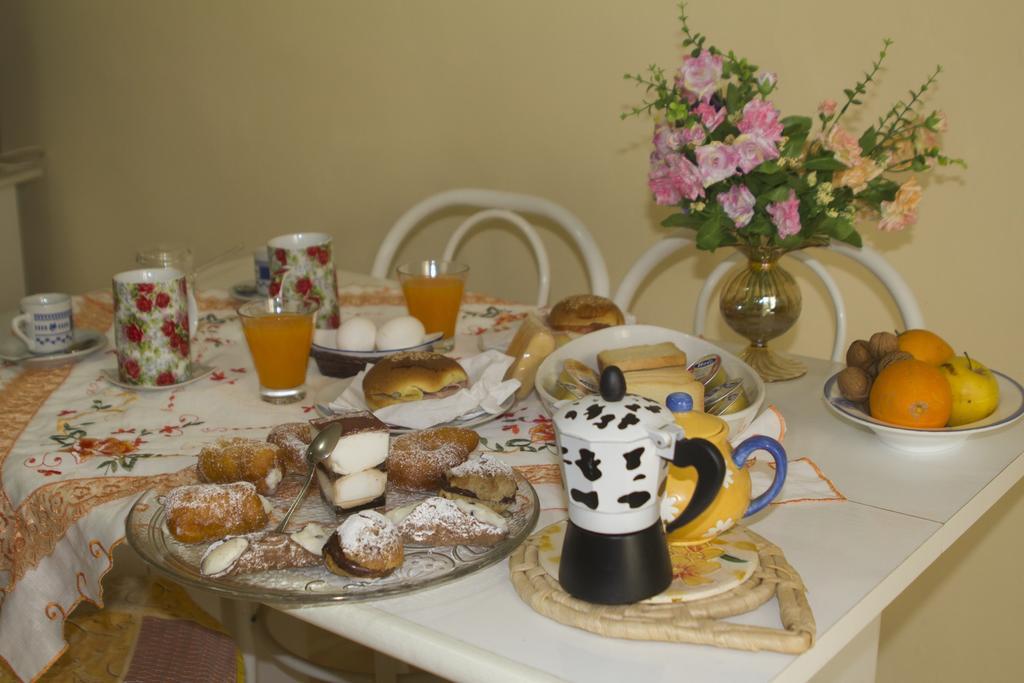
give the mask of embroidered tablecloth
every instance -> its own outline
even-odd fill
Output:
[[[209,290],[199,298],[201,318],[192,358],[214,368],[213,373],[185,387],[157,392],[134,392],[111,385],[101,378],[100,370],[115,367],[110,331],[112,307],[109,293],[75,297],[75,325],[108,333],[111,347],[76,364],[47,370],[24,370],[7,364],[0,371],[0,655],[24,681],[39,677],[64,650],[63,622],[81,600],[102,605],[101,578],[110,569],[113,546],[124,540],[124,521],[135,498],[149,488],[165,489],[195,481],[194,458],[202,446],[226,434],[261,438],[276,424],[315,417],[313,405],[316,392],[337,381],[321,377],[311,361],[309,375],[310,393],[304,401],[284,407],[260,401],[257,380],[234,308],[237,304],[223,291]],[[482,448],[499,454],[520,470],[537,489],[542,505],[541,525],[564,516],[565,508],[551,422],[533,395],[496,420],[479,427]],[[480,295],[466,294],[457,333],[474,336],[514,329],[532,307],[512,304]],[[382,318],[405,313],[401,292],[389,286],[351,285],[339,290],[343,317],[358,312]],[[818,472],[805,478],[809,488],[792,497],[802,500],[843,500]]]

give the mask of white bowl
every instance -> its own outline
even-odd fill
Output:
[[[1024,388],[1013,379],[997,371],[993,371],[999,385],[1000,399],[999,405],[994,413],[984,419],[957,427],[922,429],[900,427],[888,424],[871,417],[861,406],[842,397],[837,386],[838,373],[827,380],[824,386],[824,398],[830,409],[841,417],[853,423],[870,429],[884,443],[899,450],[916,453],[932,453],[949,450],[960,445],[971,436],[1002,428],[1020,419],[1024,412]]]
[[[687,354],[688,361],[692,362],[707,354],[718,354],[722,360],[722,366],[730,379],[741,379],[750,406],[734,413],[720,416],[729,424],[731,434],[736,435],[748,426],[760,411],[765,398],[765,387],[763,381],[750,366],[729,352],[703,339],[671,329],[647,325],[624,325],[606,328],[584,335],[560,347],[541,363],[536,376],[536,389],[546,410],[553,415],[557,401],[552,394],[558,376],[566,359],[574,359],[597,369],[596,355],[603,350],[639,345],[672,342]]]

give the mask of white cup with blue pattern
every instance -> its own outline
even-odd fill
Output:
[[[43,293],[23,297],[20,302],[21,314],[12,319],[12,332],[24,342],[32,354],[47,354],[65,351],[72,345],[73,337],[72,300],[68,294],[58,293]]]

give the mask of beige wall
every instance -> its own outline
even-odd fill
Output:
[[[195,246],[200,262],[235,244],[257,245],[276,233],[319,229],[336,235],[340,267],[367,270],[382,231],[409,205],[434,191],[457,186],[491,187],[546,195],[572,209],[590,226],[607,257],[613,284],[659,232],[655,226],[665,212],[654,207],[644,186],[650,122],[618,120],[617,114],[641,95],[620,77],[653,61],[669,67],[679,58],[672,2],[521,0],[517,2],[20,2],[0,1],[0,118],[4,148],[40,143],[48,154],[47,180],[23,191],[30,290],[104,287],[110,274],[130,265],[135,248],[172,236]],[[865,237],[900,270],[918,295],[929,326],[989,364],[1023,378],[1020,254],[1024,248],[1017,181],[1024,146],[1017,122],[1024,103],[1018,77],[1024,64],[1017,35],[1024,13],[1019,3],[908,2],[788,2],[696,2],[690,11],[696,28],[781,75],[777,100],[786,112],[809,113],[822,97],[839,97],[871,60],[883,35],[895,39],[892,60],[860,121],[864,123],[941,61],[947,69],[932,100],[949,113],[948,151],[969,159],[970,171],[929,178],[919,224],[909,234],[883,235],[866,226]],[[1023,607],[1003,566],[1024,562],[1017,526],[1024,522],[1021,487],[891,607],[884,622],[881,680],[970,678],[979,662],[1006,673],[1016,641],[1008,616]],[[532,301],[532,264],[516,236],[493,231],[470,242],[463,256],[475,265],[471,287]],[[643,320],[689,329],[696,288],[724,252],[676,261],[643,291],[635,309]],[[893,308],[854,266],[837,264],[855,337],[898,326]],[[831,316],[819,289],[805,280],[805,314],[782,346],[821,356],[830,342]],[[584,288],[583,269],[561,241],[554,249],[553,299]],[[402,256],[435,252],[443,231],[435,228],[412,239]]]

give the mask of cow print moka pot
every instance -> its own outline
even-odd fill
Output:
[[[553,418],[562,463],[561,468],[568,496],[569,517],[560,559],[559,582],[565,591],[581,600],[602,604],[633,603],[658,594],[671,584],[672,570],[660,508],[660,497],[664,491],[668,461],[679,467],[695,467],[699,478],[690,503],[668,526],[669,531],[680,527],[698,516],[715,500],[727,468],[717,446],[703,439],[688,439],[664,405],[637,395],[626,394],[623,374],[616,366],[606,368],[600,378],[601,392],[559,407]]]

